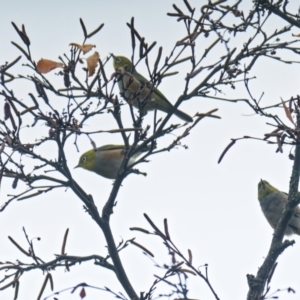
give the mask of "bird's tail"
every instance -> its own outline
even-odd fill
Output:
[[[174,110],[174,114],[178,117],[184,121],[189,122],[193,122],[192,116],[191,118],[189,115],[178,109],[175,112]]]

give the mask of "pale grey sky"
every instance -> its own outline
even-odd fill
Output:
[[[198,98],[183,104],[181,109],[193,116],[196,112],[206,112],[214,108],[219,108],[218,114],[222,119],[205,118],[183,143],[189,145],[187,151],[179,147],[171,152],[153,156],[150,163],[141,165],[139,169],[148,173],[147,177],[132,175],[125,180],[118,196],[118,204],[112,217],[112,224],[116,242],[134,237],[153,252],[157,263],[169,263],[170,259],[160,241],[136,232],[129,231],[129,227],[136,226],[150,229],[143,216],[145,212],[158,224],[163,227],[163,219],[167,218],[172,239],[184,253],[191,248],[196,267],[208,264],[211,283],[221,299],[245,299],[248,288],[245,274],[255,274],[267,253],[272,236],[272,230],[262,215],[257,198],[257,184],[260,179],[265,179],[283,191],[287,191],[292,163],[288,158],[289,148],[283,154],[275,153],[277,147],[253,140],[241,140],[228,152],[221,164],[217,164],[218,157],[231,139],[246,135],[262,137],[273,129],[266,125],[267,120],[256,115],[243,103],[234,104]],[[9,42],[13,41],[22,44],[10,21],[14,21],[19,28],[23,23],[31,40],[32,53],[37,62],[41,57],[56,60],[58,56],[68,52],[70,42],[82,43],[83,37],[78,18],[83,19],[89,32],[104,22],[104,28],[91,41],[103,59],[110,53],[131,56],[130,32],[126,24],[134,15],[136,30],[150,42],[157,41],[157,48],[150,57],[155,60],[158,46],[163,46],[163,56],[167,56],[175,43],[185,35],[184,27],[174,19],[165,15],[172,10],[172,2],[184,8],[182,1],[119,1],[32,1],[6,1],[0,21],[0,65],[15,58],[21,53]],[[35,198],[13,203],[0,215],[0,261],[14,261],[18,258],[28,261],[7,239],[8,234],[26,248],[26,243],[22,230],[23,225],[30,237],[42,237],[41,241],[35,241],[37,255],[49,260],[59,253],[65,229],[70,228],[66,252],[70,255],[106,254],[105,242],[100,231],[82,208],[82,204],[72,192],[63,190]],[[280,101],[298,93],[298,78],[299,66],[283,65],[266,60],[260,60],[250,75],[258,77],[251,84],[256,99],[265,91],[264,105]],[[112,272],[86,263],[67,272],[59,268],[53,274],[55,292],[82,282],[99,287],[107,286],[115,291],[123,291]],[[279,258],[279,263],[271,284],[271,290],[293,287],[297,291],[296,295],[281,293],[282,299],[299,299],[300,257],[299,237],[294,237],[297,243]],[[153,274],[163,274],[138,248],[128,247],[121,255],[130,278],[137,291],[147,291],[154,280]],[[75,169],[72,174],[87,192],[92,194],[99,209],[108,197],[112,185],[111,181],[80,169]],[[22,275],[19,300],[35,299],[44,279],[40,271]],[[183,90],[186,70],[177,69],[182,72],[176,77],[167,78],[159,87],[173,104]],[[214,299],[203,282],[190,276],[190,299]],[[110,129],[116,127],[109,114],[92,122],[88,130]],[[123,142],[119,135],[100,134],[93,137],[97,145]],[[76,165],[80,154],[70,142],[67,162],[71,168]],[[0,198],[3,203],[12,192],[9,180],[3,179]],[[247,97],[242,85],[235,91],[226,88],[226,96],[232,98]],[[109,300],[113,296],[88,289],[87,299],[105,298]],[[79,136],[80,153],[92,148],[86,136]],[[12,299],[13,289],[0,291],[0,299]],[[27,99],[28,90],[18,87],[16,91],[19,97]],[[270,18],[270,29],[284,25],[275,18]],[[80,298],[76,295],[64,293],[57,298],[67,300]],[[199,57],[209,44],[209,39],[205,45],[198,45]],[[26,74],[30,70],[16,67],[18,73]],[[108,65],[107,74],[113,73],[113,67]],[[199,1],[189,1],[199,9]],[[146,74],[146,70],[141,64],[140,72]],[[49,73],[50,80],[56,80],[55,75]],[[166,136],[168,142],[173,140],[175,136]],[[48,287],[44,294],[46,296],[52,293]],[[278,108],[278,114],[283,116],[283,110]],[[54,97],[52,101],[63,101]],[[43,147],[40,151],[50,151]]]

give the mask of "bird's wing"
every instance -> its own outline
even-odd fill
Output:
[[[294,213],[294,217],[299,218],[300,218],[300,207],[298,206],[296,206],[295,209]],[[288,198],[288,194],[284,192],[280,192],[286,195]]]
[[[296,206],[294,213],[294,217],[299,218],[300,218],[300,207],[298,206]]]
[[[117,150],[122,150],[124,149],[124,145],[119,145],[111,144],[107,144],[109,145],[105,145],[97,148],[96,150],[98,151],[102,151]]]
[[[291,229],[292,229],[293,233],[300,235],[300,210],[299,206],[296,206],[293,216],[290,221],[288,225]]]
[[[137,72],[134,72],[134,74],[135,78],[143,84],[145,84],[147,85],[149,89],[153,89],[154,90],[153,91],[156,95],[160,97],[164,100],[169,104],[172,106],[172,105],[169,101],[163,94],[163,93],[159,91],[156,87],[153,88],[152,85],[152,83],[143,76]]]

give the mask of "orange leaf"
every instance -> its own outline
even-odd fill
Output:
[[[70,43],[71,46],[74,46],[81,50],[83,53],[84,54],[88,52],[94,47],[96,47],[95,45],[89,44],[82,45],[75,43]]]
[[[36,68],[37,72],[42,73],[47,73],[54,69],[59,67],[63,67],[63,64],[59,62],[52,61],[47,59],[40,59],[37,64]]]
[[[90,56],[86,59],[87,61],[87,66],[89,74],[88,77],[92,76],[95,72],[96,66],[97,68],[98,61],[100,57],[98,52],[95,52],[94,54]]]
[[[281,99],[285,113],[288,119],[295,125],[295,123],[293,119],[290,111],[286,105],[282,98]]]

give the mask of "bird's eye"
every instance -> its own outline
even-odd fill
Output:
[[[116,63],[120,63],[121,62],[121,58],[116,57],[118,58],[115,59]]]
[[[85,163],[86,161],[86,156],[85,156],[81,158],[81,163]]]

